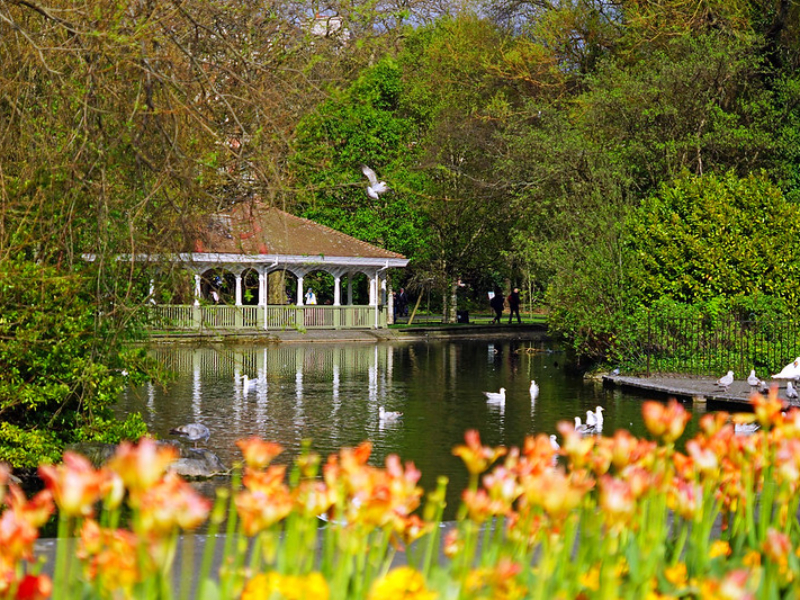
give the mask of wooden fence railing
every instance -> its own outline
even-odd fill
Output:
[[[150,308],[150,329],[158,331],[236,330],[329,329],[360,329],[383,328],[387,326],[385,306],[306,306],[276,305],[272,306],[186,305],[155,305]]]

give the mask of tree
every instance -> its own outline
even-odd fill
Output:
[[[791,283],[800,273],[800,207],[786,200],[781,191],[764,173],[741,178],[729,172],[723,175],[686,176],[676,181],[675,186],[664,186],[630,216],[626,245],[633,254],[637,265],[630,273],[630,294],[646,305],[663,296],[689,305],[720,297],[728,298],[765,296],[781,298],[788,311],[794,312],[800,304],[800,294]]]

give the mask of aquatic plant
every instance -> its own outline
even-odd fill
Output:
[[[79,455],[67,453],[61,465],[40,467],[47,489],[28,499],[11,480],[8,467],[0,467],[0,599],[61,598],[346,599],[403,599],[425,600],[553,598],[610,599],[722,598],[727,599],[797,597],[800,592],[800,528],[797,521],[800,481],[800,409],[783,407],[774,388],[768,396],[753,396],[751,414],[708,413],[700,418],[699,433],[680,452],[675,446],[691,416],[679,403],[644,402],[645,421],[652,439],[640,439],[620,430],[611,437],[581,436],[570,423],[558,424],[563,444],[555,451],[547,435],[530,436],[520,448],[486,447],[475,430],[452,452],[463,459],[471,477],[454,522],[442,522],[446,479],[425,497],[416,467],[390,455],[383,466],[370,465],[371,443],[342,449],[324,460],[307,445],[291,467],[273,463],[283,448],[256,438],[239,441],[245,462],[212,503],[168,469],[175,452],[148,439],[122,445],[108,465],[97,470]],[[34,556],[34,545],[41,527],[55,511],[59,521],[58,549],[50,578]],[[735,424],[758,424],[742,436]],[[205,524],[204,538],[191,534]]]

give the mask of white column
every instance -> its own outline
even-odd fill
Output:
[[[150,279],[148,296],[150,304],[156,304],[155,293],[154,279]]]
[[[297,282],[296,305],[299,306],[304,306],[304,293],[303,286],[304,278],[301,276],[297,276]]]
[[[334,295],[333,306],[341,306],[341,277],[337,275],[334,278]]]
[[[242,278],[241,274],[235,274],[235,306],[242,306]]]
[[[379,303],[384,305],[388,304],[387,287],[387,282],[386,278],[383,278],[379,280],[380,282],[380,288],[381,294],[379,299]]]
[[[351,306],[353,303],[353,278],[352,274],[348,275],[347,294],[347,304]]]
[[[378,306],[378,276],[376,272],[375,277],[370,279],[370,291],[369,298],[370,305],[374,306]]]
[[[201,277],[199,274],[195,274],[194,277],[195,278],[194,303],[195,306],[199,306],[201,297]]]
[[[259,270],[259,306],[263,306],[267,305],[267,273]]]

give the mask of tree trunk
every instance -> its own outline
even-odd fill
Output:
[[[273,271],[268,274],[268,292],[267,296],[269,305],[279,305],[286,304],[286,280],[285,271],[277,270],[278,271]]]
[[[445,323],[457,323],[457,300],[458,282],[458,278],[453,278],[450,283],[450,287],[449,302],[446,303],[445,312]]]

